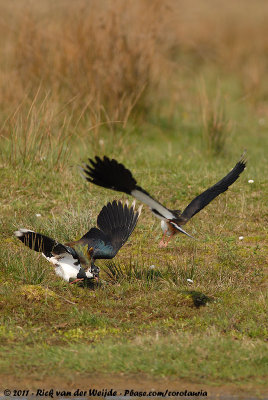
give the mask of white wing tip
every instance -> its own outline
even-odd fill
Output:
[[[140,205],[137,211],[138,213],[138,218],[140,216],[143,206],[144,205]]]
[[[33,231],[28,229],[22,228],[20,228],[20,229],[14,232],[14,234],[16,237],[20,237],[24,236],[25,233],[29,232],[33,232]]]

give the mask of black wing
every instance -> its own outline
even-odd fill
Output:
[[[209,188],[198,196],[188,205],[180,216],[185,223],[208,204],[216,197],[227,190],[229,186],[233,184],[238,178],[245,168],[246,164],[245,160],[241,159],[229,173],[222,179],[213,186]]]
[[[102,187],[107,188],[128,194],[131,194],[131,191],[136,189],[136,181],[129,170],[115,160],[104,156],[103,161],[96,155],[95,160],[89,159],[89,164],[85,166],[83,170],[85,174],[86,180],[97,185]]]
[[[123,205],[122,202],[113,201],[112,203],[109,202],[101,211],[97,219],[98,228],[93,228],[82,237],[77,243],[87,245],[89,249],[93,248],[92,258],[96,259],[109,259],[114,257],[127,240],[133,231],[135,227],[140,214],[141,210],[135,211],[135,204],[128,208],[127,204]]]
[[[67,252],[76,257],[75,251],[71,248],[63,245],[57,242],[53,239],[44,235],[30,230],[24,229],[20,229],[14,233],[16,237],[31,249],[37,252],[42,252],[45,256],[49,258],[53,255],[59,255]]]
[[[131,195],[140,201],[148,205],[154,214],[161,219],[172,219],[176,218],[176,215],[172,213],[172,211],[168,209],[156,200],[147,192],[142,188],[135,183],[137,183],[131,172],[124,165],[119,163],[114,159],[109,159],[108,157],[104,156],[103,160],[96,156],[95,160],[89,159],[90,165],[86,165],[83,171],[84,171],[86,180],[99,186],[122,192]]]

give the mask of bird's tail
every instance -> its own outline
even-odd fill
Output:
[[[174,221],[169,221],[178,231],[184,234],[193,239],[195,239],[194,237],[189,234],[184,230]]]
[[[97,222],[98,227],[106,234],[110,236],[122,246],[127,240],[132,233],[136,225],[141,212],[142,207],[141,205],[137,211],[135,211],[135,200],[129,208],[128,201],[124,204],[120,201],[114,201],[110,203],[103,207],[98,217]]]
[[[129,170],[115,160],[109,158],[105,156],[101,160],[97,155],[94,160],[89,158],[89,164],[86,164],[82,169],[83,173],[83,177],[88,181],[102,187],[130,194],[132,190],[135,190],[136,186],[136,181]]]

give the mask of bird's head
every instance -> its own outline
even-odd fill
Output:
[[[88,259],[91,261],[91,267],[88,271],[89,274],[98,281],[99,276],[100,268],[95,265],[94,263],[94,259],[93,255],[94,251],[93,247],[88,247],[86,251]]]
[[[98,282],[99,276],[100,268],[94,264],[94,263],[92,260],[91,267],[91,268],[89,272],[90,272],[94,279],[95,278]]]

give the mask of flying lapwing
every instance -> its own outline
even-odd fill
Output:
[[[240,160],[228,174],[214,185],[210,187],[191,201],[184,211],[168,209],[156,200],[146,191],[141,187],[137,185],[137,182],[130,171],[125,166],[114,159],[111,159],[106,156],[102,159],[96,155],[94,159],[88,159],[89,163],[82,168],[84,174],[84,178],[95,185],[125,193],[132,196],[149,206],[152,212],[157,218],[161,219],[161,226],[163,233],[163,237],[159,245],[161,247],[166,247],[170,238],[179,232],[191,237],[181,226],[186,224],[190,219],[212,201],[216,197],[227,190],[229,186],[235,182],[246,167],[246,162],[242,156]],[[164,239],[165,235],[169,237],[165,243]]]

